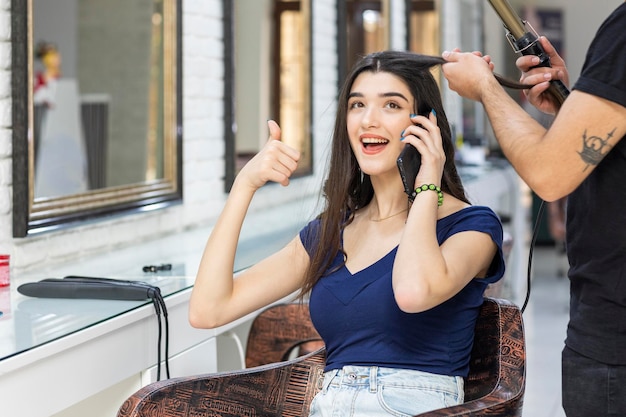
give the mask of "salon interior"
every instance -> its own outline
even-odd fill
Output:
[[[164,379],[245,369],[245,350],[251,324],[258,312],[215,330],[192,329],[187,320],[188,302],[202,251],[239,168],[267,141],[267,119],[279,120],[285,142],[301,151],[302,159],[288,187],[270,183],[258,191],[241,234],[235,270],[243,270],[285,244],[320,210],[323,176],[327,162],[338,87],[357,56],[382,49],[399,49],[434,55],[456,47],[490,54],[499,74],[518,80],[514,52],[500,18],[488,0],[61,0],[0,0],[0,281],[0,415],[10,417],[114,417],[126,399],[141,388]],[[505,277],[495,296],[523,306],[526,364],[523,416],[558,417],[564,415],[560,407],[560,357],[567,320],[568,286],[558,242],[548,231],[546,210],[502,156],[481,106],[451,93],[437,71],[456,146],[459,170],[472,203],[489,206],[501,216],[506,233],[512,240]],[[599,24],[621,0],[590,2],[583,0],[510,0],[510,5],[533,32],[548,36],[566,60],[573,85],[583,64],[584,53]],[[67,277],[91,277],[144,282],[159,289],[161,297],[136,300],[60,298],[24,294],[17,289],[27,284]],[[520,92],[510,92],[514,98],[524,105]]]

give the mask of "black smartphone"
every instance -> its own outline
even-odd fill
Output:
[[[413,145],[407,143],[397,159],[397,164],[402,180],[405,192],[411,201],[413,201],[415,197],[415,180],[421,165],[421,155]]]
[[[397,164],[402,180],[405,192],[411,201],[413,201],[415,197],[415,179],[419,171],[421,164],[421,155],[413,145],[407,143],[397,159]],[[421,109],[419,114],[428,117],[430,109]],[[422,127],[419,123],[415,125]]]

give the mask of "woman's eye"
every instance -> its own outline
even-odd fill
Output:
[[[399,109],[402,107],[395,102],[389,102],[387,105],[387,107],[394,109]]]
[[[355,102],[349,103],[349,109],[351,109],[363,107],[363,106],[362,102],[357,101],[353,101]]]

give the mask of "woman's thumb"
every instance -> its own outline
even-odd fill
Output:
[[[273,120],[268,120],[268,126],[270,135],[270,139],[277,140],[281,140],[281,130],[278,124]]]

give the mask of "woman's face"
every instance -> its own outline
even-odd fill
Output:
[[[351,146],[362,171],[371,176],[392,175],[398,175],[396,160],[405,145],[401,140],[401,134],[411,123],[410,114],[414,113],[413,105],[414,99],[409,89],[401,78],[386,72],[363,72],[355,79],[349,95],[347,117],[347,128]]]
[[[52,51],[47,52],[42,59],[44,65],[48,71],[58,72],[60,68],[61,64],[61,58],[59,53],[54,50],[50,50]]]

